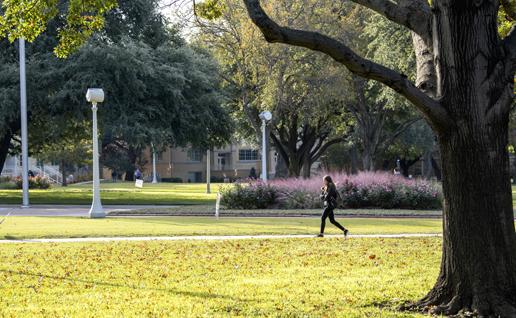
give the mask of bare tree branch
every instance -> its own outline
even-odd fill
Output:
[[[356,3],[366,7],[384,16],[390,20],[398,24],[408,28],[422,37],[427,40],[431,40],[431,20],[432,20],[430,8],[428,2],[419,0],[402,0],[395,2],[388,0],[350,0]]]
[[[259,0],[244,0],[246,6],[249,14],[252,20],[260,29],[268,42],[275,43],[283,43],[303,47],[326,54],[345,66],[352,72],[363,77],[378,81],[390,87],[404,96],[417,107],[435,128],[444,130],[448,127],[454,125],[447,112],[440,104],[440,103],[427,95],[419,89],[402,74],[374,62],[366,59],[358,55],[345,45],[337,40],[316,32],[306,31],[282,27],[268,17],[262,8]]]

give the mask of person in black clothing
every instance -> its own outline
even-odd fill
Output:
[[[321,198],[324,204],[324,208],[321,220],[320,232],[316,237],[323,237],[325,228],[326,218],[329,218],[331,223],[337,227],[344,232],[344,236],[347,238],[348,230],[344,228],[341,224],[336,221],[334,215],[334,210],[337,206],[337,199],[338,193],[335,184],[330,176],[323,177],[324,185],[321,189],[322,191]]]

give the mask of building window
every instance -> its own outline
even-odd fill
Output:
[[[196,149],[189,149],[187,153],[187,160],[193,162],[198,162],[202,161],[202,154],[200,150]]]
[[[240,150],[239,151],[239,160],[242,161],[257,161],[259,157],[259,155],[258,150],[246,149],[242,149]]]

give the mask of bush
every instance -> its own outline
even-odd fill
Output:
[[[341,208],[371,208],[394,209],[438,209],[442,207],[442,196],[440,187],[436,184],[426,180],[414,179],[408,179],[386,173],[374,172],[362,172],[356,175],[349,175],[341,174],[333,176],[342,199]],[[310,209],[323,207],[319,197],[321,189],[322,178],[318,176],[307,180],[296,178],[274,180],[266,185],[259,181],[249,181],[246,185],[240,184],[224,187],[222,191],[223,205],[229,208],[240,209],[273,208],[296,209]]]
[[[29,177],[29,189],[49,189],[51,185],[47,178],[46,178],[38,176],[34,177]],[[15,179],[16,189],[22,189],[23,184],[22,179],[20,176]]]
[[[229,208],[236,209],[263,209],[275,206],[277,202],[277,189],[273,186],[259,182],[246,183],[248,184],[238,183],[231,185],[223,186],[219,189],[222,196],[221,204]]]
[[[442,207],[442,196],[441,191],[437,184],[425,180],[417,179],[405,179],[399,176],[395,176],[384,173],[367,173],[363,172],[355,176],[348,176],[341,185],[337,186],[343,200],[343,207],[348,208],[372,208],[395,209],[437,209]]]

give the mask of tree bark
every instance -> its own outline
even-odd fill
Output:
[[[407,160],[406,158],[400,159],[400,166],[402,175],[406,178],[408,178],[410,175],[409,171],[410,167],[411,167],[420,160],[420,157],[418,157],[412,160]]]
[[[312,162],[309,156],[305,156],[303,163],[303,178],[305,179],[309,179],[311,175],[311,172]]]
[[[476,1],[461,3],[444,0],[434,1],[434,44],[437,64],[438,96],[456,124],[449,130],[438,132],[443,176],[443,191],[445,199],[443,215],[443,249],[440,275],[435,286],[418,305],[429,309],[434,314],[454,315],[471,312],[479,316],[516,317],[516,238],[513,215],[508,150],[508,126],[510,106],[513,100],[512,85],[514,71],[505,65],[504,53],[500,48],[496,25],[498,6],[494,1]]]
[[[11,132],[6,132],[0,139],[0,174],[1,174],[8,154],[11,141],[11,140],[13,136]]]
[[[446,200],[444,206],[443,252],[440,275],[434,288],[418,305],[436,314],[455,315],[461,310],[474,312],[479,315],[502,317],[515,317],[516,296],[516,240],[509,173],[509,163],[507,149],[507,123],[494,126],[479,119],[476,124],[466,125],[445,136],[440,137],[443,174],[443,189]]]
[[[437,180],[440,181],[442,180],[442,174],[441,169],[438,163],[433,156],[430,158],[433,171]]]
[[[363,169],[365,171],[374,171],[375,167],[374,166],[374,158],[373,156],[367,148],[368,147],[365,147],[362,153],[362,157]]]
[[[60,162],[60,167],[62,178],[62,185],[63,187],[67,186],[66,173],[65,162],[66,161],[62,160]]]

